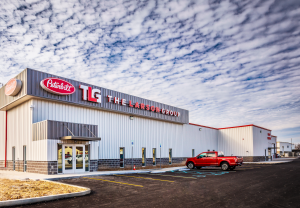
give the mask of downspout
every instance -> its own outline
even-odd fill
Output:
[[[8,115],[7,117],[8,114],[6,110],[6,127],[5,142],[5,169],[7,166],[7,132],[8,130],[7,125],[8,121],[7,123],[8,118],[7,120]]]

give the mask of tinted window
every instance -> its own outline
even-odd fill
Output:
[[[198,156],[199,158],[206,157],[207,157],[207,154],[205,153],[203,153]]]
[[[216,157],[215,153],[209,153],[208,152],[207,157]]]

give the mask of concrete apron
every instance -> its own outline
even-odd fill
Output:
[[[33,198],[20,199],[14,200],[0,201],[0,207],[15,206],[42,202],[55,200],[59,199],[75,197],[82,196],[86,195],[91,193],[91,190],[88,188],[79,186],[71,185],[63,183],[55,182],[49,182],[51,183],[56,183],[59,185],[63,184],[75,187],[87,189],[85,191],[73,193],[63,194],[49,196],[45,196]],[[48,182],[50,181],[46,181]]]
[[[179,167],[165,168],[157,170],[149,169],[151,170],[138,170],[118,171],[104,171],[90,172],[75,174],[66,174],[50,175],[31,173],[22,172],[10,171],[0,171],[0,178],[12,179],[21,180],[27,179],[38,180],[52,180],[50,181],[75,178],[84,177],[98,176],[115,175],[122,174],[122,175],[126,174],[147,173],[156,173],[161,172],[174,171],[179,170],[187,167],[183,166],[185,167]]]

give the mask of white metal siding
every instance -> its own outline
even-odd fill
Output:
[[[219,151],[223,151],[226,156],[253,156],[253,128],[252,126],[249,126],[245,127],[235,128],[223,129],[219,130],[218,141],[218,149]]]
[[[291,147],[291,143],[287,142],[277,142],[277,146],[281,148],[280,149],[279,151],[290,152],[292,151]],[[284,149],[283,147],[284,145]]]
[[[23,145],[27,145],[27,160],[38,161],[47,161],[46,153],[47,151],[47,144],[46,140],[36,141],[32,141],[32,113],[30,108],[32,101],[30,100],[8,111],[8,150],[7,152],[8,160],[12,160],[12,147],[15,146],[16,153],[15,158],[23,161]]]
[[[192,157],[192,149],[195,149],[195,156],[201,153],[202,152],[210,150],[210,151],[214,150],[217,151],[218,149],[218,130],[192,125],[184,125],[184,131],[182,148],[183,150],[183,155],[187,157]],[[198,130],[201,128],[201,131]]]
[[[253,146],[254,152],[253,156],[265,156],[265,149],[266,151],[266,155],[268,155],[268,151],[269,143],[270,140],[268,140],[268,133],[271,134],[271,131],[259,128],[254,126],[253,129]]]
[[[135,117],[131,121],[128,115],[92,109],[41,100],[34,100],[34,106],[33,123],[45,120],[54,120],[59,121],[81,123],[98,125],[98,136],[103,139],[99,142],[91,142],[91,159],[119,159],[119,147],[125,147],[125,158],[131,158],[131,141],[134,141],[133,158],[142,158],[142,147],[146,147],[146,158],[152,158],[152,148],[157,148],[157,157],[160,157],[160,143],[162,147],[162,157],[168,157],[169,148],[172,148],[173,157],[190,157],[193,148],[197,152],[206,151],[208,149],[217,149],[217,130],[202,128],[201,133],[198,126],[184,125],[178,124],[143,118],[139,117]],[[56,146],[59,140],[48,140],[48,160],[53,161],[57,159]],[[100,151],[98,154],[98,145]]]
[[[5,160],[5,136],[6,128],[5,130],[6,124],[6,112],[0,111],[0,160]]]

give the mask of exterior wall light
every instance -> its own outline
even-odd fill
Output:
[[[203,129],[199,128],[199,132],[200,131]]]
[[[133,116],[130,116],[130,120],[133,120]]]

